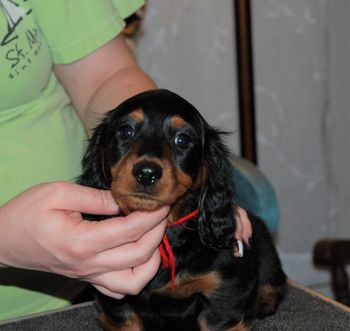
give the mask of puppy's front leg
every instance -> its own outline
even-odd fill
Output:
[[[251,329],[251,327],[245,324],[245,323],[243,320],[225,330],[226,331],[250,331]],[[206,322],[205,320],[201,315],[198,320],[199,327],[201,331],[217,331],[214,329],[209,327]]]
[[[128,311],[125,318],[122,322],[118,323],[109,318],[106,314],[102,313],[99,317],[99,322],[102,327],[105,331],[143,331],[144,329],[143,324],[140,318],[132,311]]]

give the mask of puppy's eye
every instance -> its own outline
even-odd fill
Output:
[[[175,145],[179,147],[186,148],[190,144],[191,140],[189,136],[185,134],[179,134],[179,135],[175,137]]]
[[[134,137],[134,129],[129,125],[123,125],[125,126],[120,127],[117,133],[118,137],[123,140],[128,140]]]

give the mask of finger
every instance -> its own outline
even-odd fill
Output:
[[[137,241],[132,243],[125,244],[102,252],[92,257],[87,268],[94,273],[104,273],[111,270],[122,270],[135,267],[144,263],[149,260],[154,253],[158,248],[163,237],[166,225],[167,223],[163,222],[148,232]]]
[[[124,294],[113,292],[102,286],[97,285],[93,285],[98,291],[105,295],[119,300],[124,298],[125,296]]]
[[[47,190],[51,190],[52,198],[55,209],[61,209],[80,212],[83,213],[93,214],[114,215],[119,214],[119,208],[115,202],[110,192],[106,190],[100,190],[76,184],[63,182],[59,182],[50,184]]]
[[[82,222],[78,225],[80,230],[76,232],[77,241],[78,240],[86,242],[96,252],[101,252],[128,243],[132,243],[136,241],[152,229],[156,227],[161,223],[163,223],[162,227],[165,229],[165,222],[162,222],[166,217],[169,211],[169,207],[164,207],[154,212],[135,212],[125,217],[120,217],[108,219],[100,222]],[[161,235],[162,231],[156,230]]]
[[[134,277],[138,279],[142,286],[141,291],[145,285],[151,281],[156,274],[159,269],[161,260],[160,253],[158,249],[154,251],[154,252],[150,259],[147,262],[132,269]]]
[[[89,280],[97,289],[101,289],[102,293],[114,297],[115,294],[117,298],[120,298],[120,295],[135,295],[139,293],[143,288],[155,275],[159,268],[160,260],[159,252],[155,251],[151,258],[145,263],[135,268],[126,270],[106,273],[98,275]]]
[[[248,245],[249,245],[249,242],[252,235],[252,228],[251,223],[248,216],[247,212],[243,209],[239,207],[237,209],[237,214],[240,220],[240,221],[236,223],[240,223],[240,238],[235,238],[242,240]]]
[[[243,229],[242,228],[242,222],[239,211],[240,208],[238,206],[237,210],[235,218],[236,218],[236,224],[235,237],[237,240],[241,240],[242,238],[242,233]]]

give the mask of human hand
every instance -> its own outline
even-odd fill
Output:
[[[166,207],[154,212],[135,212],[125,217],[114,217],[100,222],[83,220],[81,213],[93,214],[114,215],[118,214],[119,210],[109,191],[103,191],[74,184],[62,182],[55,182],[38,185],[24,192],[0,208],[0,264],[21,268],[46,271],[84,280],[91,283],[104,294],[117,298],[121,298],[126,294],[136,294],[149,282],[158,270],[160,260],[158,248],[163,236],[166,226],[165,218],[170,210]]]

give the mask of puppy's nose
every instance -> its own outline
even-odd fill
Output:
[[[145,186],[150,186],[154,184],[161,178],[162,174],[162,169],[158,164],[151,162],[150,162],[144,161],[146,162],[141,162],[134,165],[133,168],[132,173],[135,178],[137,182]]]

